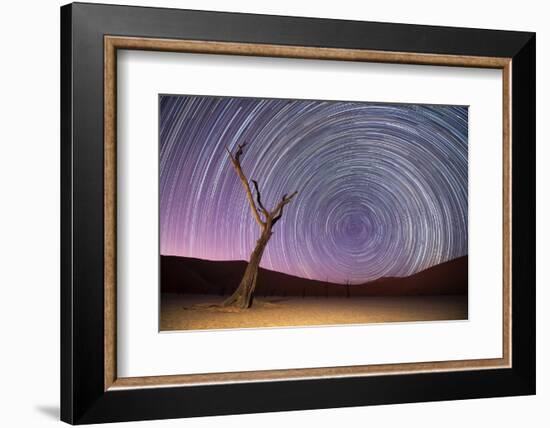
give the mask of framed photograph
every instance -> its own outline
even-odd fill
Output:
[[[535,35],[531,33],[76,3],[61,7],[61,190],[62,194],[61,369],[61,418],[75,424],[535,394]]]
[[[468,319],[468,149],[468,106],[371,103],[344,101],[175,95],[159,95],[160,290],[160,331],[168,331],[354,324]],[[247,178],[248,171],[259,180]]]

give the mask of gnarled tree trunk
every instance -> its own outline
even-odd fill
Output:
[[[223,303],[224,306],[234,306],[243,309],[250,308],[252,305],[259,267],[263,253],[272,234],[271,229],[266,227],[262,232],[250,257],[249,262],[239,285],[235,292],[227,299]]]
[[[239,285],[233,294],[223,302],[222,306],[232,306],[243,309],[249,308],[252,306],[260,262],[268,242],[272,235],[272,228],[281,217],[283,213],[284,206],[288,204],[297,193],[295,192],[289,196],[285,194],[277,206],[271,211],[267,210],[262,203],[257,181],[253,180],[256,196],[256,203],[255,201],[248,181],[241,168],[240,161],[246,143],[241,145],[238,145],[238,149],[234,155],[226,148],[233,166],[245,190],[247,198],[255,220],[261,228],[261,234],[251,255],[247,267]]]

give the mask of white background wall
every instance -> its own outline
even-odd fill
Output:
[[[2,292],[0,300],[0,409],[0,424],[7,427],[38,427],[58,425],[59,389],[59,13],[60,0],[34,1],[3,2],[0,15],[1,46],[0,83],[0,284]],[[549,74],[550,28],[547,21],[550,16],[543,1],[492,1],[466,0],[451,3],[432,0],[368,2],[341,0],[334,2],[283,0],[264,2],[240,0],[197,0],[189,1],[150,0],[124,2],[128,4],[333,18],[537,31],[537,122],[537,175],[538,181],[537,198],[538,330],[538,396],[308,411],[150,422],[139,423],[143,426],[229,427],[330,426],[374,426],[441,427],[498,426],[502,428],[522,426],[547,426],[549,419],[547,408],[550,403],[549,332],[550,318],[543,305],[549,298],[550,267],[549,228],[550,206],[548,184],[550,180],[550,157],[548,121]]]

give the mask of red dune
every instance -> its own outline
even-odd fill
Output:
[[[338,284],[302,278],[278,272],[260,268],[255,296],[349,297],[360,296],[419,296],[466,295],[468,290],[468,256],[463,256],[429,268],[410,276],[401,278],[393,277],[383,278],[363,284],[353,285]],[[246,261],[214,261],[174,256],[160,256],[161,276],[161,293],[228,295],[235,290],[247,265]]]

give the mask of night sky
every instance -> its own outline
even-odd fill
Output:
[[[451,259],[467,254],[468,170],[468,108],[460,106],[413,105],[348,102],[163,95],[160,99],[160,250],[162,255],[175,255],[214,260],[247,260],[261,232],[251,213],[244,191],[225,150],[226,145],[234,151],[237,143],[248,142],[240,161],[248,179],[258,181],[264,205],[271,210],[283,195],[299,191],[276,226],[261,263],[262,267],[302,277],[340,283],[361,283],[385,276],[406,276]]]

